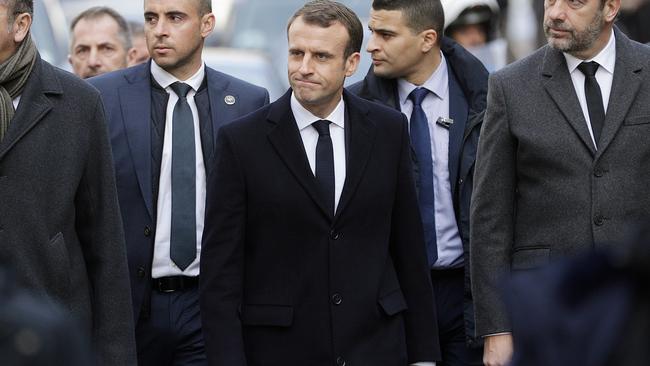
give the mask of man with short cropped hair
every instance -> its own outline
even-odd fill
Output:
[[[367,49],[373,60],[373,66],[363,81],[351,86],[350,90],[366,99],[380,103],[400,111],[408,117],[420,211],[424,228],[428,262],[435,296],[441,354],[441,365],[450,366],[482,365],[482,341],[474,336],[474,317],[469,276],[469,208],[473,185],[473,170],[477,144],[486,102],[488,74],[482,64],[460,45],[442,34],[445,18],[440,0],[375,0],[372,4],[368,26],[372,33]]]
[[[204,40],[213,31],[215,18],[212,13],[210,0],[144,0],[144,11],[146,43],[152,58],[149,62],[90,79],[90,83],[99,89],[106,106],[114,156],[119,199],[125,230],[130,269],[139,366],[175,365],[203,365],[207,364],[199,307],[199,291],[201,244],[204,228],[213,225],[205,219],[206,180],[212,173],[212,163],[218,156],[214,147],[220,128],[233,120],[268,104],[269,96],[267,90],[206,67],[202,59]]]

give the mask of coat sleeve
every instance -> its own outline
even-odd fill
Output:
[[[227,128],[222,128],[219,133],[216,145],[216,166],[208,180],[205,224],[200,263],[200,305],[205,346],[209,364],[214,365],[245,366],[246,362],[239,311],[243,292],[244,248],[245,239],[246,197],[244,177],[237,160],[227,133]]]
[[[427,262],[421,218],[419,212],[413,176],[406,117],[402,115],[403,120],[399,169],[396,195],[392,215],[391,240],[391,254],[403,294],[407,303],[408,309],[404,314],[407,342],[408,359],[410,363],[441,360],[441,356],[438,335],[438,328],[434,297],[430,276],[430,270]]]
[[[502,300],[501,280],[510,270],[514,231],[514,216],[516,181],[516,141],[510,130],[510,126],[504,93],[498,73],[489,80],[488,104],[479,142],[474,179],[474,192],[471,203],[470,226],[470,256],[472,289],[475,308],[477,335],[481,336],[511,331],[509,322]]]
[[[91,295],[93,322],[92,342],[100,365],[136,365],[134,329],[124,234],[118,203],[111,152],[103,105],[97,95],[93,115],[85,121],[88,132],[88,139],[84,170],[75,198],[76,226],[91,288]]]

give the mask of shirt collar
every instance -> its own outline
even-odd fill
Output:
[[[431,75],[421,86],[421,87],[425,88],[431,92],[437,97],[442,100],[448,99],[449,89],[448,80],[447,65],[446,60],[442,52],[440,50],[441,59],[440,63],[436,70]],[[401,104],[404,105],[411,92],[418,87],[418,86],[409,82],[401,78],[398,81],[398,90]]]
[[[300,104],[292,91],[291,98],[291,108],[299,130],[302,130],[318,120],[327,120],[344,129],[345,119],[345,104],[342,97],[335,109],[325,118],[321,118],[314,115]]]
[[[181,81],[173,75],[163,69],[152,60],[151,63],[151,73],[154,79],[162,88],[167,89],[172,83],[180,81],[189,85],[194,91],[198,91],[198,90],[202,83],[205,76],[205,66],[203,62],[201,66],[197,72],[185,81]]]
[[[612,30],[609,40],[606,46],[596,56],[591,59],[587,60],[583,60],[576,57],[567,53],[563,53],[565,57],[567,63],[569,74],[576,70],[580,63],[585,62],[595,61],[605,70],[613,75],[616,57],[616,52],[614,31]]]

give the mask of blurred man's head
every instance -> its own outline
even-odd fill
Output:
[[[33,13],[33,0],[0,0],[0,63],[4,62],[12,56],[17,51],[18,47],[28,34],[31,26]]]
[[[578,1],[556,0],[545,0],[544,5],[544,30],[550,46],[556,49],[570,54],[581,59],[588,59],[593,57],[605,47],[609,39],[620,5],[621,0],[584,0]]]
[[[442,6],[439,0],[373,0],[368,27],[372,33],[367,49],[373,60],[374,72],[379,76],[387,78],[403,78],[412,83],[420,85],[425,81],[435,69],[440,59],[439,51],[444,23],[444,14]]]
[[[449,36],[464,47],[480,47],[491,41],[494,36],[498,22],[499,11],[497,1],[477,0],[472,0],[463,2],[456,0],[442,1],[445,13],[446,20],[445,35]]]
[[[214,30],[215,18],[212,12],[210,0],[144,0],[145,35],[149,52],[156,64],[180,80],[185,80],[193,75],[200,67],[202,62],[201,57],[204,40]]]
[[[288,77],[295,96],[302,106],[315,115],[324,118],[332,112],[341,99],[345,78],[354,74],[357,68],[360,58],[360,49],[363,38],[363,30],[360,20],[350,9],[337,2],[326,0],[316,0],[308,3],[298,10],[289,21],[287,30],[289,55],[288,62]]]
[[[143,24],[139,22],[129,22],[129,27],[132,43],[132,47],[129,51],[127,57],[127,63],[129,67],[145,62],[149,60],[149,52],[146,43]]]
[[[73,19],[71,26],[71,45],[69,59],[75,74],[83,78],[87,78],[127,67],[127,55],[131,45],[131,39],[127,23],[123,17],[113,9],[106,7],[93,7],[83,12]]]

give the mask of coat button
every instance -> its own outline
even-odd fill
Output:
[[[343,358],[339,356],[338,358],[337,356],[336,362],[337,366],[345,366],[346,364],[345,360]]]
[[[604,217],[600,215],[598,215],[594,217],[594,221],[595,225],[600,226],[602,226],[604,223]]]
[[[458,180],[458,185],[462,185],[464,182],[464,181],[462,178]]]
[[[594,176],[599,178],[603,176],[604,174],[604,170],[600,169],[601,168],[596,168],[594,171]]]
[[[332,295],[331,300],[334,305],[340,305],[342,302],[342,296],[338,293],[336,293]]]
[[[147,238],[148,237],[151,235],[152,231],[150,227],[149,226],[145,226],[144,230],[144,234]]]
[[[330,238],[333,240],[338,240],[340,238],[340,234],[332,230],[330,233]]]
[[[144,267],[139,267],[137,270],[137,276],[140,278],[144,278],[146,275],[146,271]]]

